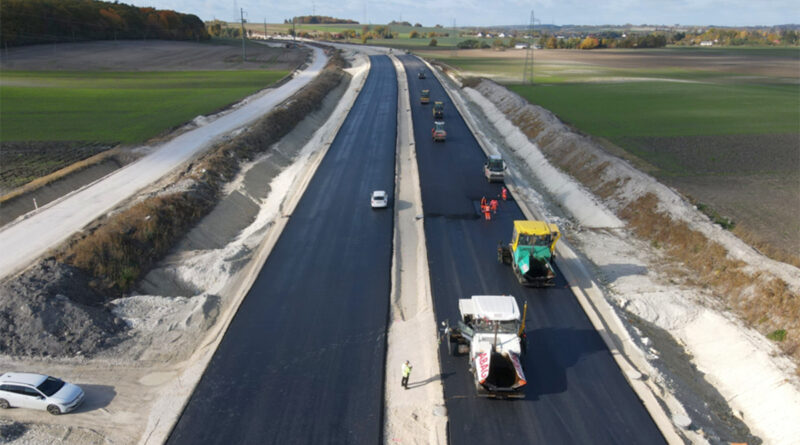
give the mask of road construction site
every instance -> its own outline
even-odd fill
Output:
[[[345,45],[351,79],[328,104],[230,182],[227,198],[138,287],[139,291],[112,303],[131,330],[128,339],[95,357],[54,359],[2,356],[0,369],[33,370],[57,375],[86,387],[87,403],[74,414],[53,418],[43,412],[3,411],[2,432],[16,443],[448,443],[482,443],[501,440],[566,443],[704,443],[722,441],[789,443],[793,426],[786,421],[769,436],[763,423],[747,424],[733,416],[726,390],[710,415],[701,408],[708,394],[685,396],[686,385],[671,379],[669,364],[652,357],[657,346],[625,317],[610,274],[648,276],[650,257],[626,273],[603,265],[593,239],[611,245],[623,239],[624,224],[600,203],[565,186],[557,192],[540,186],[527,161],[514,155],[488,105],[453,85],[453,80],[416,57],[387,55],[375,49],[369,57]],[[527,303],[525,326],[527,348],[521,359],[527,380],[522,400],[478,399],[466,356],[450,355],[439,325],[459,320],[458,300],[474,295],[513,295],[521,307]],[[556,222],[566,238],[557,251],[554,286],[543,288],[523,287],[509,267],[497,261],[497,242],[509,243],[514,221],[535,219]],[[431,138],[432,106],[419,103],[420,90],[443,103],[446,140],[438,143]],[[505,183],[487,183],[482,170],[487,154],[502,154],[510,166]],[[779,390],[786,417],[800,412],[795,380]],[[59,239],[52,239],[14,265],[2,264],[4,276],[21,269]],[[372,190],[388,190],[389,209],[371,210],[367,199]],[[414,365],[407,390],[400,387],[400,365],[407,359]],[[481,198],[498,199],[498,209],[487,218],[481,210]],[[253,216],[233,228],[224,222],[243,212]],[[128,194],[98,210],[100,215],[144,186],[136,185]],[[15,241],[25,233],[25,219],[11,227]],[[65,232],[75,231],[97,216],[88,214]],[[320,52],[302,76],[310,76],[323,58]],[[575,214],[575,201],[595,212]],[[190,156],[174,162],[178,170]]]

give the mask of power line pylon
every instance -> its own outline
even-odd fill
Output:
[[[523,73],[523,84],[528,83],[534,84],[534,57],[533,48],[534,44],[533,42],[534,24],[535,18],[533,8],[531,12],[528,30],[528,35],[525,61]]]

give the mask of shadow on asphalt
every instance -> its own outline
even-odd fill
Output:
[[[582,357],[599,352],[609,353],[597,331],[590,329],[552,328],[545,328],[527,331],[527,341],[526,358],[534,357],[535,362],[526,367],[526,375],[528,383],[526,390],[527,397],[532,398],[546,394],[555,394],[564,392],[568,389],[567,370],[579,362]],[[558,346],[564,344],[574,345],[574,348],[562,348]]]

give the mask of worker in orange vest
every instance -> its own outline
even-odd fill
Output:
[[[492,213],[496,214],[497,212],[498,206],[498,202],[496,199],[492,199],[490,202],[490,206],[492,211]]]
[[[507,193],[508,193],[506,188],[504,186],[502,189],[501,197],[502,195],[502,200],[505,201],[507,200]]]

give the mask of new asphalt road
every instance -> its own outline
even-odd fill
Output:
[[[526,332],[529,344],[523,362],[528,382],[525,399],[509,401],[476,398],[466,356],[450,357],[443,343],[440,353],[449,423],[449,437],[452,444],[522,443],[569,444],[664,443],[664,439],[640,401],[627,383],[610,354],[561,276],[553,288],[531,289],[520,286],[510,268],[496,261],[497,242],[510,240],[513,220],[526,219],[515,202],[501,202],[499,212],[491,222],[479,218],[477,206],[482,197],[489,199],[500,196],[501,184],[487,184],[481,171],[485,156],[438,81],[422,62],[412,56],[402,56],[409,83],[424,211],[424,224],[432,289],[437,322],[448,319],[453,322],[459,318],[457,299],[475,295],[498,294],[515,295],[520,305],[528,301]],[[430,131],[433,125],[432,104],[436,100],[445,102],[446,142],[433,143]],[[430,89],[431,105],[421,105],[418,94],[423,89]],[[417,79],[420,71],[426,71],[427,79]]]
[[[360,95],[229,328],[168,442],[172,444],[378,444],[382,435],[384,361],[390,287],[393,223],[392,210],[372,210],[369,203],[370,193],[379,188],[393,196],[396,135],[397,83],[394,67],[387,56],[371,57],[371,70]]]

